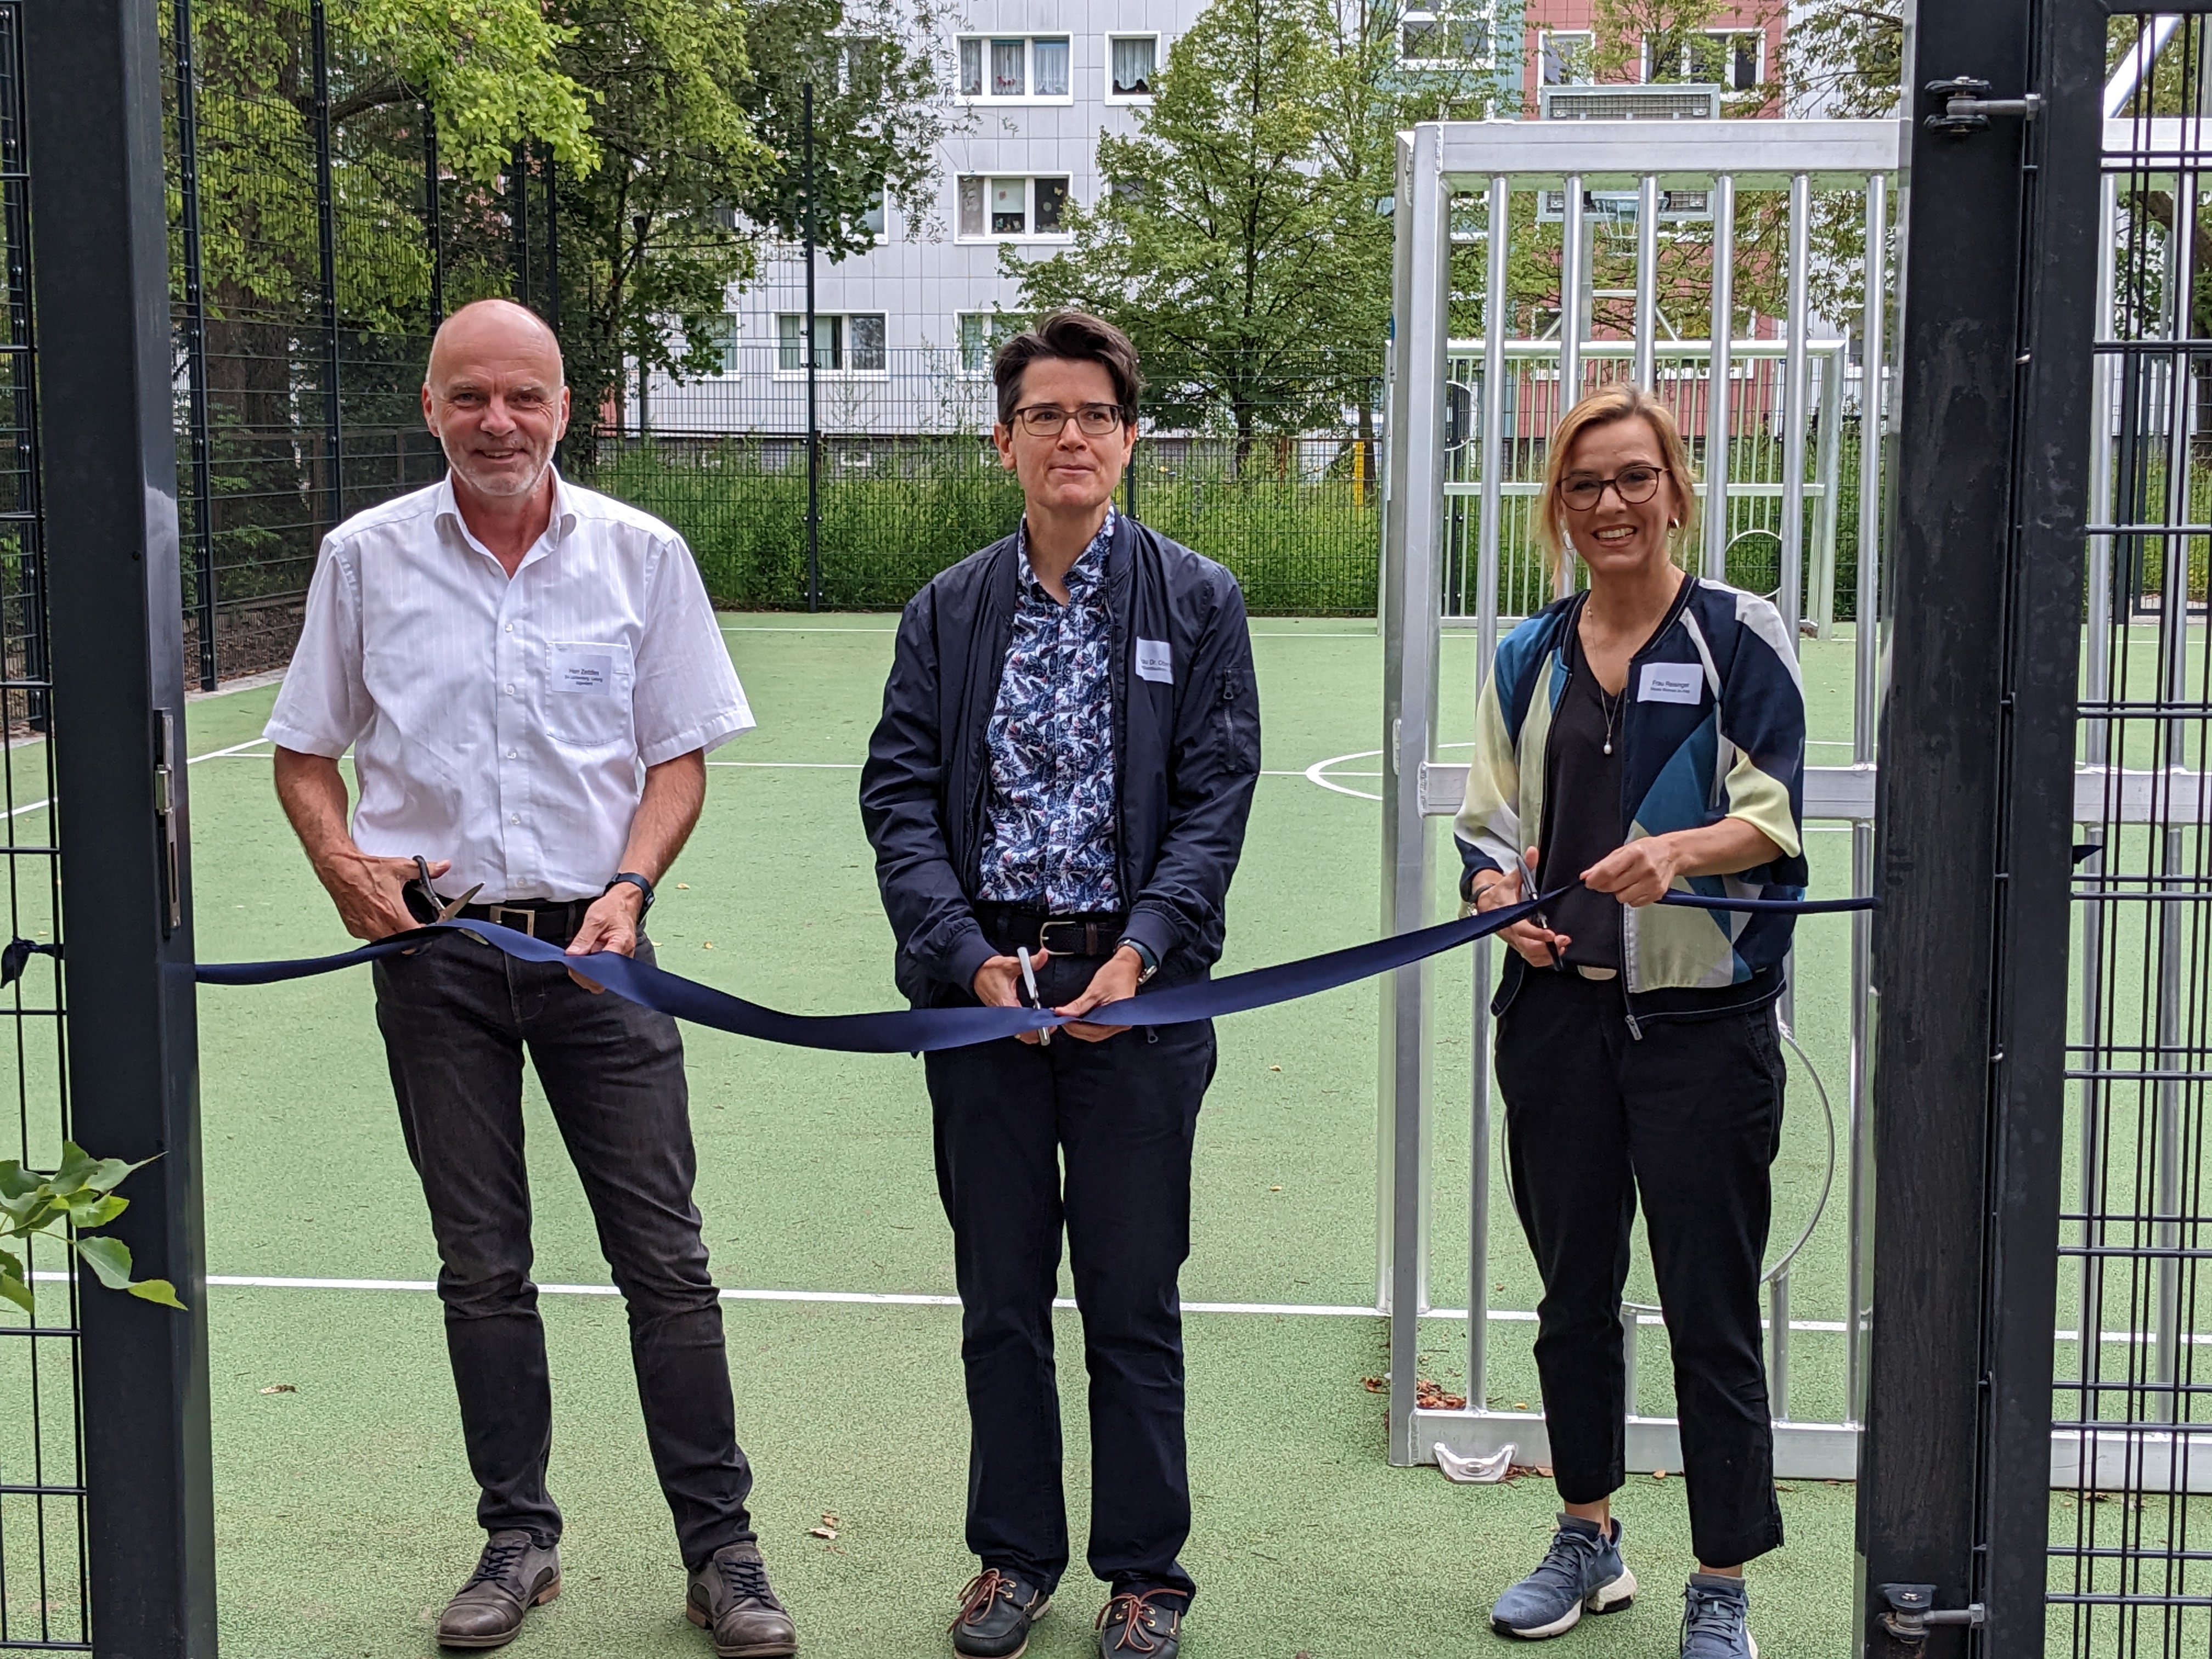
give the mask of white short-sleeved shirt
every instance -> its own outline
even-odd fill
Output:
[[[356,844],[371,854],[452,860],[441,890],[453,895],[482,883],[478,902],[596,896],[619,867],[647,767],[724,742],[755,724],[692,556],[674,530],[623,503],[557,479],[552,520],[512,578],[461,521],[450,478],[354,516],[326,537],[310,588],[304,628],[264,735],[284,748],[335,757],[352,745],[359,793],[352,827]]]

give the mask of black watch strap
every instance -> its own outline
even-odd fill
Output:
[[[640,912],[641,917],[651,908],[655,901],[655,891],[653,883],[640,873],[627,871],[618,872],[610,880],[603,892],[610,892],[616,884],[629,884],[635,886],[642,895],[643,902]]]

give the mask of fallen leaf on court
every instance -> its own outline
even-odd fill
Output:
[[[1509,1469],[1506,1479],[1509,1482],[1524,1477],[1551,1478],[1553,1474],[1552,1466],[1515,1464]]]
[[[1428,1378],[1416,1378],[1416,1407],[1420,1409],[1455,1411],[1464,1409],[1467,1402],[1464,1395],[1447,1393],[1441,1385]]]
[[[293,1394],[298,1391],[296,1386],[288,1383],[279,1383],[263,1388],[259,1390],[260,1394],[265,1395],[282,1394]]]
[[[1367,1376],[1361,1379],[1364,1387],[1370,1392],[1387,1392],[1389,1386],[1388,1379],[1384,1377]]]
[[[1513,1409],[1516,1411],[1525,1411],[1528,1408],[1526,1402],[1515,1402]]]
[[[1653,1479],[1656,1481],[1664,1481],[1667,1478],[1667,1471],[1662,1468],[1653,1471]]]
[[[819,1525],[809,1529],[810,1535],[829,1541],[834,1541],[839,1535],[838,1531],[833,1526]]]
[[[1279,1065],[1270,1066],[1271,1072],[1280,1073],[1283,1069]]]
[[[675,884],[678,890],[689,890],[689,884],[685,883],[678,883]]]
[[[702,949],[711,950],[714,948],[713,942],[709,941],[702,942]]]
[[[1778,1481],[1775,1486],[1775,1490],[1781,1492],[1793,1492],[1795,1488]]]
[[[1268,1189],[1272,1192],[1279,1193],[1284,1190],[1280,1185],[1273,1186]]]

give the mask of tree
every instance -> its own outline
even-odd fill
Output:
[[[1242,465],[1258,432],[1293,432],[1340,409],[1349,389],[1372,380],[1389,317],[1394,133],[1410,112],[1480,112],[1494,92],[1486,58],[1440,75],[1408,75],[1398,65],[1399,9],[1361,0],[1214,0],[1170,50],[1156,97],[1134,137],[1101,137],[1097,158],[1108,193],[1091,209],[1071,212],[1072,248],[1034,263],[1010,247],[1001,256],[1028,311],[1076,304],[1112,319],[1130,334],[1146,363],[1152,416],[1162,424],[1233,430]]]

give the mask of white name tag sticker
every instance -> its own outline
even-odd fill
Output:
[[[612,659],[606,653],[557,653],[554,662],[553,689],[561,693],[600,696],[610,696],[613,688]]]
[[[1639,702],[1696,705],[1702,701],[1705,688],[1702,671],[1696,664],[1648,663],[1642,667],[1638,698]]]
[[[1134,665],[1137,676],[1146,681],[1173,684],[1172,660],[1170,643],[1164,641],[1148,640],[1139,637],[1134,641]]]

